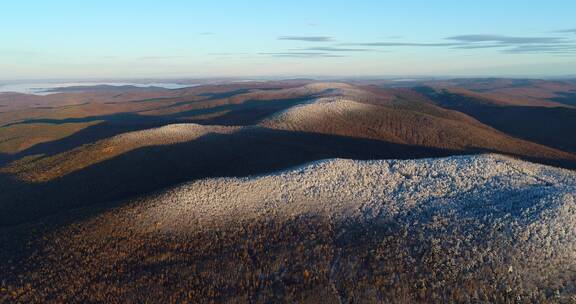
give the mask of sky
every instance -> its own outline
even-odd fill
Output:
[[[533,0],[433,1],[335,1],[263,1],[247,0],[129,1],[39,1],[3,1],[0,7],[0,79],[182,78],[230,77],[371,76],[523,76],[530,77],[576,75],[576,0],[540,1]]]

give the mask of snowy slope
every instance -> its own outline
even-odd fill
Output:
[[[495,154],[470,156],[456,156],[438,159],[357,161],[340,159],[320,161],[287,171],[256,177],[207,179],[183,185],[146,199],[148,209],[170,228],[188,227],[206,220],[220,217],[235,220],[247,219],[263,214],[288,215],[309,212],[319,212],[332,216],[369,218],[377,216],[391,217],[428,211],[438,214],[450,213],[452,217],[476,216],[480,218],[486,215],[505,221],[527,222],[532,220],[535,212],[573,206],[576,193],[576,174],[572,171],[534,164]]]
[[[466,274],[478,279],[481,275],[478,265],[490,268],[494,277],[502,276],[506,282],[516,282],[506,290],[535,290],[555,287],[567,294],[576,294],[576,174],[570,171],[533,164],[498,155],[458,156],[440,159],[359,161],[341,159],[322,161],[284,172],[258,177],[209,179],[181,186],[147,200],[146,216],[160,231],[178,233],[236,225],[263,217],[293,219],[303,215],[318,215],[334,223],[352,222],[373,225],[384,222],[393,222],[397,232],[414,241],[413,248],[391,248],[406,260],[418,261],[417,248],[430,246],[438,251],[429,274],[446,271],[443,267],[454,267],[448,271],[460,275]]]
[[[435,159],[359,161],[339,159],[320,161],[286,171],[255,177],[206,179],[185,184],[142,198],[46,234],[25,246],[36,249],[24,260],[3,265],[11,269],[5,281],[16,290],[24,290],[21,299],[43,301],[50,298],[54,289],[66,288],[67,293],[61,293],[61,301],[100,302],[121,298],[128,302],[165,302],[170,300],[250,302],[381,302],[385,303],[508,302],[571,302],[576,294],[576,172],[534,164],[494,154]]]

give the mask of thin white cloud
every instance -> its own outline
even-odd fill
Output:
[[[282,36],[277,39],[282,40],[291,40],[295,41],[314,42],[330,42],[335,40],[331,37],[327,36]]]
[[[146,56],[144,57],[140,57],[139,60],[164,60],[173,59],[184,58],[184,56]]]
[[[333,58],[346,57],[344,56],[330,53],[320,52],[264,52],[258,54],[263,55],[275,57],[294,58]]]

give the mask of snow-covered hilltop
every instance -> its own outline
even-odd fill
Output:
[[[458,290],[468,299],[483,292],[540,300],[552,293],[559,299],[571,299],[576,293],[576,173],[521,161],[495,155],[456,156],[442,159],[358,161],[341,159],[322,161],[284,172],[259,177],[210,179],[183,185],[148,200],[153,205],[144,212],[159,231],[180,234],[196,230],[219,229],[266,218],[293,221],[303,216],[319,216],[345,232],[357,225],[384,234],[373,238],[395,238],[390,247],[382,248],[374,244],[368,250],[384,250],[389,262],[379,262],[393,270],[388,274],[404,276],[406,293],[417,295],[417,280],[427,288],[450,294]],[[333,272],[352,273],[365,271],[359,265],[352,267],[340,265]],[[355,244],[360,252],[349,252],[353,256],[360,253],[362,245]],[[352,256],[341,256],[345,260],[353,260]]]
[[[203,221],[222,217],[222,222],[246,220],[265,214],[280,216],[288,216],[312,212],[334,217],[354,217],[360,220],[371,220],[378,217],[400,217],[407,214],[414,216],[424,211],[457,219],[473,216],[482,219],[486,216],[499,220],[523,222],[535,220],[531,216],[538,212],[572,205],[576,191],[576,174],[572,171],[534,164],[495,154],[469,156],[457,156],[435,159],[405,160],[383,160],[363,161],[339,159],[320,161],[282,172],[257,177],[205,179],[180,186],[145,200],[156,207],[145,207],[170,229],[189,228],[191,224],[206,227]]]
[[[241,179],[233,178],[211,179],[180,186],[148,200],[152,205],[144,213],[159,231],[180,234],[198,230],[216,230],[261,220],[298,221],[300,217],[312,216],[322,218],[343,235],[361,226],[365,233],[374,234],[363,244],[341,237],[353,247],[339,258],[350,263],[333,264],[330,269],[335,277],[353,277],[375,267],[373,275],[385,268],[384,277],[397,283],[388,286],[402,289],[411,299],[431,299],[434,294],[445,300],[469,300],[474,298],[497,301],[513,294],[516,299],[535,300],[574,300],[576,290],[576,172],[533,164],[494,154],[473,156],[458,156],[440,159],[360,161],[338,159],[322,161],[277,174]],[[363,256],[367,267],[355,263],[355,255]],[[382,297],[367,297],[369,301],[386,299]],[[365,285],[372,288],[375,282]]]
[[[433,159],[360,161],[339,159],[321,161],[284,171],[255,177],[206,179],[188,183],[148,196],[133,200],[124,205],[45,233],[26,243],[27,248],[36,248],[24,260],[7,262],[9,276],[4,279],[9,291],[17,291],[23,301],[45,301],[56,288],[70,291],[59,295],[61,301],[105,301],[121,298],[127,301],[148,301],[210,299],[215,301],[258,302],[281,300],[292,302],[399,302],[571,302],[576,295],[576,172],[534,164],[494,154]],[[139,290],[148,290],[145,300]],[[24,230],[39,232],[39,227]]]

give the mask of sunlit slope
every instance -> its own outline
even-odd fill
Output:
[[[382,106],[358,102],[347,98],[323,98],[313,103],[294,107],[263,121],[261,125],[269,128],[292,131],[309,132],[375,139],[398,143],[420,146],[469,151],[481,150],[488,151],[495,151],[531,157],[574,159],[573,155],[547,147],[514,138],[480,123],[460,113],[428,105],[406,104],[401,103],[393,106]]]
[[[212,134],[230,134],[241,129],[237,127],[217,126],[207,126],[195,124],[173,124],[162,127],[148,130],[125,133],[71,150],[51,157],[46,157],[30,162],[17,162],[5,168],[3,172],[15,174],[23,180],[34,182],[48,181],[71,173],[89,166],[138,149],[147,147],[178,144],[194,140],[202,136]]]

